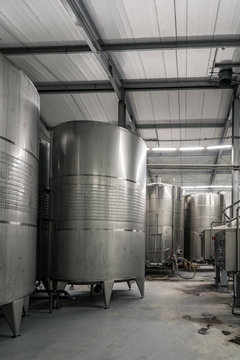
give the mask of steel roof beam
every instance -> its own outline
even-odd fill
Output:
[[[191,78],[187,79],[177,78],[169,79],[167,81],[162,79],[132,80],[125,80],[122,82],[125,89],[125,91],[146,91],[171,90],[202,89],[219,89],[219,85],[218,81],[209,80],[206,78]],[[230,87],[225,87],[228,88]]]
[[[124,100],[124,96],[122,92],[122,86],[116,68],[107,54],[103,52],[98,40],[100,37],[95,25],[87,12],[84,4],[81,0],[77,1],[73,0],[61,0],[65,8],[73,20],[75,24],[79,27],[79,30],[82,36],[87,43],[90,49],[95,55],[100,64],[107,75],[111,84],[119,99],[120,100]]]
[[[112,86],[118,98],[118,100],[125,103],[126,110],[128,113],[131,120],[131,125],[135,130],[136,126],[136,121],[133,114],[128,100],[127,102],[124,88],[118,74],[119,74],[118,70],[115,65],[111,58],[107,53],[103,51],[100,42],[101,37],[94,23],[89,15],[84,3],[82,0],[61,0],[65,8],[69,14],[72,18],[74,22],[79,28],[81,34],[84,39],[94,55],[95,55],[97,59],[104,71],[107,75]]]
[[[200,78],[190,79],[189,80],[178,78],[180,79],[170,79],[167,81],[161,79],[147,80],[118,80],[118,82],[121,81],[121,87],[116,91],[117,82],[114,89],[113,84],[114,80],[113,78],[109,81],[88,81],[90,82],[83,81],[47,82],[35,82],[35,85],[39,92],[52,93],[56,93],[63,92],[61,93],[84,92],[94,92],[115,91],[118,96],[119,100],[123,100],[124,96],[124,92],[139,91],[163,91],[178,90],[219,89],[218,82],[209,81],[205,79]],[[129,102],[125,99],[126,105]]]
[[[208,48],[229,47],[240,47],[240,40],[235,37],[231,37],[227,38],[219,36],[219,39],[208,39],[200,38],[202,39],[180,40],[182,39],[174,40],[163,39],[159,42],[154,39],[150,39],[145,41],[127,41],[113,42],[107,44],[100,40],[96,41],[101,48],[101,52],[112,51],[116,52],[129,51],[159,50],[190,49]],[[92,51],[92,43],[90,44],[74,44],[52,45],[50,44],[42,46],[31,46],[33,45],[18,47],[0,47],[1,52],[6,55],[18,55],[41,54],[48,54],[71,53],[88,52]],[[76,12],[74,20],[79,20]],[[94,40],[94,50],[98,47]],[[63,4],[65,1],[65,8],[66,6],[66,0],[63,0]]]
[[[232,120],[227,120],[225,123],[222,134],[222,139],[220,143],[222,146],[224,143],[226,135],[227,137],[228,130],[232,122],[230,121]],[[223,149],[221,149],[217,152],[216,157],[215,164],[219,164],[218,163],[223,153]],[[216,176],[217,173],[215,169],[214,168],[211,179],[210,184],[211,186],[214,183]]]
[[[47,93],[45,94],[54,93],[81,93],[90,92],[88,93],[95,92],[114,92],[114,90],[110,82],[106,81],[98,81],[78,82],[74,81],[74,82],[35,82],[35,86],[37,89],[39,93]]]
[[[196,175],[196,169],[186,169],[180,168],[182,169],[175,169],[177,168],[171,169],[163,169],[157,168],[159,169],[151,169],[151,171],[153,175],[153,177],[156,175],[168,176],[173,173],[172,172],[173,170],[175,175],[183,175],[182,171],[186,172],[186,170],[187,170],[186,176]],[[231,171],[229,170],[218,170],[218,174],[230,175],[229,176],[229,180],[231,186]],[[201,174],[205,174],[209,176],[211,175],[212,169],[202,169],[201,172]],[[198,185],[197,182],[196,185]]]
[[[214,164],[149,164],[146,166],[150,169],[159,170],[165,169],[170,170],[177,170],[175,169],[181,170],[179,169],[185,170],[189,170],[187,169],[199,171],[213,169],[217,169],[226,171],[239,170],[239,166],[230,165]]]
[[[195,151],[197,152],[191,151],[193,152],[187,151],[174,151],[176,152],[170,151],[166,151],[162,152],[158,151],[148,151],[147,155],[149,158],[153,158],[159,157],[157,158],[166,157],[201,157],[205,156],[209,157],[213,157],[218,155],[218,151],[216,150],[204,150],[200,151]],[[229,155],[229,160],[232,160],[230,159],[231,155],[231,148],[227,149],[224,149],[223,154],[225,155]]]
[[[224,145],[225,139],[227,135],[229,129],[232,124],[232,120],[230,119],[229,119],[232,109],[232,104],[234,96],[234,94],[233,93],[232,98],[230,104],[230,106],[228,110],[226,120],[224,124],[224,126],[221,137],[220,145]],[[220,149],[217,155],[215,160],[215,164],[218,164],[220,160],[223,153],[223,149]],[[213,185],[214,182],[217,174],[217,172],[214,168],[210,182],[210,185]],[[235,88],[235,94],[237,90]]]
[[[138,124],[137,127],[139,129],[187,129],[202,128],[200,127],[209,128],[222,128],[224,127],[224,123],[217,123],[213,120],[210,122],[204,122],[204,118],[202,122],[191,122],[191,121],[176,123],[169,123],[171,122],[165,123],[148,123]],[[156,141],[151,139],[147,141]],[[184,118],[183,121],[185,121]]]

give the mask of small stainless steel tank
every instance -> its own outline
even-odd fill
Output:
[[[142,295],[144,290],[145,238],[146,152],[146,146],[142,139],[126,129],[105,123],[90,121],[73,121],[58,126],[53,129],[52,162],[53,208],[54,232],[51,280],[72,283],[92,283],[103,282],[106,307],[108,307],[114,281],[136,280]]]
[[[224,206],[224,195],[216,193],[194,193],[196,194],[187,195],[185,198],[185,235],[186,253],[186,257],[191,260],[201,260],[201,234],[203,230],[210,227],[212,221],[222,221],[222,215],[221,211]]]
[[[43,281],[45,286],[48,287],[47,282],[49,278],[50,274],[50,261],[52,225],[51,217],[50,212],[50,198],[51,194],[50,189],[50,145],[47,141],[41,140],[39,150],[39,192],[38,215],[38,230],[37,253],[37,280]]]
[[[29,79],[6,59],[0,55],[0,184],[0,230],[1,234],[0,241],[0,306],[15,336],[19,333],[23,304],[27,307],[29,294],[34,290],[36,274],[36,246],[37,224],[37,193],[38,171],[38,129],[39,107],[39,96],[35,88]]]
[[[162,264],[167,263],[170,255],[172,251],[177,254],[183,255],[184,245],[184,213],[182,193],[182,189],[173,185],[161,183],[155,183],[147,185],[147,207],[146,230],[146,262],[148,265],[153,264]]]

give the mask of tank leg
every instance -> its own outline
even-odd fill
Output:
[[[133,281],[129,280],[127,282],[129,289],[130,291],[132,287],[132,282]]]
[[[221,282],[218,284],[219,292],[227,293],[228,291],[228,286],[227,271],[223,271],[222,269],[221,274]]]
[[[104,288],[104,292],[105,308],[108,309],[109,307],[110,300],[111,298],[112,292],[114,281],[108,280],[109,281],[104,281],[103,284]]]
[[[214,281],[214,285],[217,287],[220,282],[221,278],[220,280],[220,267],[217,265],[215,265],[215,274]]]
[[[52,285],[54,291],[59,290],[64,290],[67,284],[67,282],[54,281],[53,280]]]
[[[139,278],[136,278],[136,282],[139,290],[142,297],[143,299],[144,295],[144,286],[145,278],[143,277]]]
[[[2,306],[2,311],[6,320],[7,320],[8,324],[11,329],[13,333],[14,337],[17,337],[19,334],[21,322],[21,318],[22,316],[24,299],[22,298],[23,299],[19,299],[13,302]]]
[[[234,273],[234,289],[235,307],[240,308],[240,276],[236,273]]]
[[[51,285],[49,280],[43,280],[42,282],[46,291],[49,291],[51,289]]]
[[[29,316],[29,299],[30,297],[28,296],[24,298],[23,309],[24,316]]]

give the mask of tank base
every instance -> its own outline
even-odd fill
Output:
[[[22,298],[7,304],[3,305],[2,307],[2,311],[6,320],[7,321],[9,326],[13,333],[13,336],[16,337],[20,335],[19,333],[20,329],[22,313],[23,312],[24,298]]]
[[[114,285],[114,281],[110,281],[103,281],[104,291],[105,309],[108,309],[112,293],[113,285]],[[144,297],[144,285],[145,277],[140,277],[142,278],[137,278],[135,279],[142,298]],[[129,289],[131,289],[133,280],[127,280],[127,282]]]

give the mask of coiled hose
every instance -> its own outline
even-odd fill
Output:
[[[186,258],[179,256],[178,257],[174,254],[172,254],[172,256],[174,259],[176,266],[176,271],[177,273],[181,278],[186,280],[194,278],[196,274],[196,272],[195,268],[190,261],[189,262]],[[186,277],[182,276],[179,271],[178,265],[178,261],[176,260],[180,259],[184,262],[188,263],[193,270],[193,275]]]

